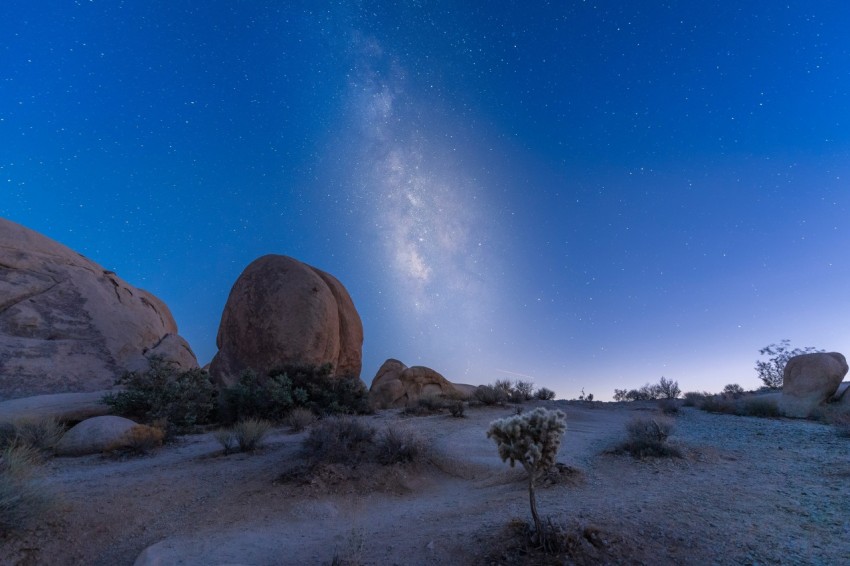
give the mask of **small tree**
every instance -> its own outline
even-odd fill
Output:
[[[677,382],[666,378],[662,376],[656,387],[659,394],[659,397],[669,399],[677,399],[681,392]]]
[[[795,356],[803,354],[824,351],[813,347],[790,349],[790,340],[784,339],[778,344],[771,344],[759,350],[760,355],[765,355],[770,356],[767,361],[757,359],[755,368],[759,378],[765,386],[771,389],[780,389],[783,384],[783,376],[785,367],[789,359]]]
[[[496,442],[501,459],[509,462],[512,468],[518,461],[528,473],[528,485],[530,506],[536,533],[542,542],[543,536],[541,520],[538,514],[534,489],[536,479],[543,473],[555,465],[557,453],[566,427],[566,416],[562,411],[538,408],[530,412],[493,421],[486,435]]]

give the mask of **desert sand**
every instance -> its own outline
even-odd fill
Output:
[[[490,421],[513,413],[513,407],[467,409],[465,419],[443,414],[412,418],[390,409],[362,418],[374,423],[414,429],[428,440],[431,454],[426,463],[360,470],[366,477],[352,479],[350,469],[324,474],[307,483],[280,481],[281,475],[298,463],[299,446],[305,435],[280,426],[258,452],[225,455],[211,434],[183,436],[150,455],[123,459],[104,456],[53,459],[46,462],[43,483],[57,494],[57,506],[38,526],[2,540],[0,563],[68,565],[215,564],[277,565],[283,564],[387,564],[487,564],[544,563],[541,558],[505,541],[512,520],[530,521],[524,472],[499,461],[494,443],[484,435]],[[683,459],[638,459],[606,452],[624,437],[627,420],[654,412],[654,404],[556,402],[536,403],[565,410],[569,424],[558,458],[571,472],[537,490],[540,513],[561,522],[578,537],[576,563],[635,564],[844,564],[850,555],[850,441],[827,426],[809,421],[716,415],[685,407],[676,418],[672,442],[684,451]]]

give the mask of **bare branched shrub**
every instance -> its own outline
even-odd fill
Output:
[[[48,510],[52,502],[51,495],[37,484],[37,471],[41,456],[39,450],[31,446],[11,445],[0,451],[0,535],[4,535],[16,529],[25,527]]]
[[[423,438],[418,434],[406,428],[392,427],[386,427],[377,437],[375,445],[377,461],[385,466],[398,463],[408,463],[418,461],[426,451],[427,445]]]
[[[736,399],[740,397],[744,394],[744,389],[738,384],[732,383],[734,384],[728,384],[724,387],[723,391],[723,395],[731,398]]]
[[[527,413],[493,421],[486,435],[496,442],[501,460],[508,461],[512,468],[518,462],[523,466],[528,474],[528,488],[531,511],[536,533],[543,538],[543,529],[537,509],[534,487],[536,479],[555,464],[562,437],[566,429],[566,415],[560,411],[552,411],[539,408]]]
[[[659,382],[656,386],[659,398],[671,399],[677,399],[681,393],[678,382],[666,378],[662,376]]]
[[[287,417],[287,424],[296,432],[300,432],[304,430],[315,422],[316,422],[317,418],[311,410],[299,407],[292,410]]]
[[[512,399],[515,399],[519,402],[529,401],[534,398],[534,384],[530,381],[518,380],[514,382],[512,394]]]
[[[509,398],[509,394],[502,389],[491,385],[482,385],[477,387],[474,393],[474,398],[481,403],[488,406],[504,404]]]
[[[356,465],[367,457],[377,431],[374,427],[360,419],[350,416],[333,416],[322,420],[312,427],[302,446],[303,454],[314,463],[338,463],[350,465]]]
[[[545,387],[541,387],[535,392],[534,397],[539,400],[554,400],[556,395],[555,392]]]
[[[681,457],[681,452],[676,448],[669,445],[667,441],[673,429],[672,424],[668,421],[660,419],[643,417],[634,419],[627,424],[627,440],[614,451],[628,453],[636,458],[653,457]]]

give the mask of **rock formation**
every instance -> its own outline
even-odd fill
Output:
[[[147,356],[157,354],[175,362],[182,370],[197,366],[196,358],[186,342],[177,333],[177,326],[168,308],[156,297],[127,283],[116,275],[61,244],[8,220],[0,219],[0,400],[43,394],[98,391],[112,387],[116,377],[127,370],[143,370],[147,368]]]
[[[471,386],[453,384],[440,374],[432,369],[422,366],[408,367],[397,359],[387,359],[378,371],[372,382],[369,393],[370,403],[377,409],[393,408],[402,407],[416,403],[420,398],[435,395],[456,395],[467,398]]]
[[[792,417],[804,418],[809,416],[814,408],[831,398],[836,392],[848,370],[848,365],[844,356],[836,352],[830,353],[812,353],[799,355],[791,358],[787,363],[784,370],[782,394],[779,401],[780,411],[787,416]]]
[[[108,415],[90,418],[79,423],[67,431],[62,437],[56,447],[55,451],[58,456],[79,456],[98,453],[117,446],[130,430],[138,425],[133,421],[119,416]]]
[[[217,337],[218,352],[210,363],[210,373],[217,382],[227,385],[233,384],[244,369],[251,369],[261,374],[289,364],[310,365],[333,364],[334,375],[359,378],[361,369],[363,333],[361,320],[347,291],[337,279],[326,273],[292,258],[280,255],[265,255],[248,265],[233,286],[224,309]]]

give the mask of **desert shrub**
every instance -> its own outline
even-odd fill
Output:
[[[850,412],[846,412],[836,416],[832,420],[832,424],[835,428],[836,432],[841,436],[845,437],[850,438]]]
[[[390,465],[398,463],[408,463],[417,461],[425,454],[427,446],[423,438],[411,430],[397,427],[386,427],[377,437],[375,444],[375,456],[378,462],[384,465]]]
[[[211,422],[216,417],[217,390],[206,371],[197,368],[179,373],[172,364],[159,357],[152,356],[149,360],[150,366],[146,372],[126,372],[115,382],[126,387],[124,391],[106,395],[102,401],[110,406],[114,413],[148,423],[160,419],[166,419],[170,425],[181,431],[190,429],[195,426]]]
[[[404,414],[419,416],[425,416],[440,413],[446,405],[445,401],[437,395],[424,395],[420,397],[413,403],[407,406],[404,411]]]
[[[449,402],[448,408],[452,417],[459,418],[463,418],[465,411],[465,403],[461,400]]]
[[[678,403],[675,399],[665,398],[658,400],[657,406],[659,411],[663,414],[670,416],[677,415],[680,409]]]
[[[736,410],[735,414],[743,416],[751,416],[767,418],[774,418],[782,416],[775,401],[766,399],[751,398],[739,401],[736,406]]]
[[[500,458],[512,467],[518,462],[522,465],[528,474],[528,487],[531,512],[536,532],[541,539],[544,533],[536,505],[535,480],[555,464],[562,437],[566,429],[566,415],[562,412],[538,408],[530,412],[501,419],[491,422],[486,435],[496,442]]]
[[[368,454],[377,431],[369,424],[354,416],[338,415],[323,419],[313,426],[302,444],[302,450],[305,457],[313,463],[335,463],[351,465],[355,465],[368,458]]]
[[[296,407],[288,414],[286,421],[293,431],[300,432],[304,430],[309,426],[314,423],[317,419],[313,412],[308,409],[300,407]]]
[[[654,386],[660,398],[671,399],[677,399],[681,393],[678,382],[666,378],[662,376],[658,384]]]
[[[781,389],[783,382],[784,370],[787,363],[792,357],[803,354],[823,351],[813,347],[797,348],[791,350],[790,340],[784,339],[778,344],[771,344],[759,350],[759,354],[763,356],[769,356],[767,360],[757,360],[755,368],[759,379],[763,382],[764,386],[770,389]]]
[[[272,422],[262,419],[250,418],[236,423],[232,428],[236,443],[241,452],[253,451],[261,446],[264,439],[272,427]]]
[[[161,446],[166,434],[162,428],[140,424],[133,427],[122,437],[106,448],[105,452],[115,453],[139,455],[147,454]]]
[[[292,381],[293,391],[296,396],[296,405],[308,408],[317,414],[371,414],[372,409],[368,401],[368,391],[363,383],[358,377],[333,375],[332,371],[333,367],[329,363],[319,366],[291,365],[271,372],[271,375],[284,373]],[[304,391],[302,395],[298,390]]]
[[[219,443],[224,450],[224,454],[228,456],[237,446],[236,437],[232,428],[227,427],[217,429],[213,432],[213,436]]]
[[[13,443],[25,446],[30,447],[43,452],[53,452],[56,445],[62,437],[65,432],[64,425],[54,418],[44,418],[36,420],[24,420],[14,423],[14,434]]]
[[[556,395],[555,392],[545,387],[541,387],[534,393],[534,397],[539,400],[554,400]]]
[[[534,398],[534,384],[530,381],[518,380],[514,382],[512,393],[512,398],[516,399],[519,402],[529,401]]]
[[[482,385],[477,387],[474,393],[474,398],[483,404],[488,406],[504,404],[509,398],[509,394],[506,394],[504,390],[491,385]]]
[[[499,379],[494,382],[492,386],[497,390],[503,392],[506,397],[510,397],[513,390],[513,384],[510,380],[506,379]]]
[[[39,450],[34,447],[14,444],[6,447],[0,453],[0,535],[4,535],[16,529],[25,527],[48,510],[52,502],[50,493],[37,483],[37,471],[41,456]]]
[[[736,399],[744,394],[744,389],[738,384],[732,383],[734,384],[727,384],[724,388],[722,393],[726,396]]]
[[[276,421],[282,421],[295,405],[296,397],[292,382],[285,373],[260,377],[254,370],[244,370],[234,385],[225,389],[222,394],[227,421],[236,422],[248,419],[256,419],[261,418]],[[302,391],[296,396],[306,403],[306,392]]]
[[[654,457],[680,457],[681,453],[678,449],[668,444],[667,440],[673,429],[672,425],[669,421],[646,417],[634,419],[627,424],[627,439],[614,451],[628,453],[635,458]]]
[[[706,392],[686,392],[683,396],[684,400],[683,405],[688,407],[692,407],[700,405],[705,398],[706,398],[712,395]]]

